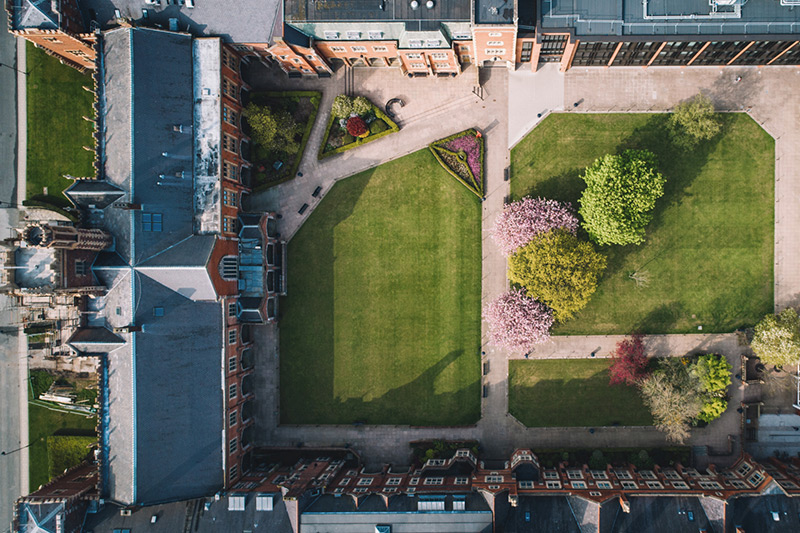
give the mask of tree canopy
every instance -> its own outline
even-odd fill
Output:
[[[610,385],[620,384],[633,385],[640,384],[647,376],[648,359],[644,352],[644,344],[642,335],[635,335],[619,342],[612,357],[612,362],[609,368]]]
[[[352,111],[358,115],[363,117],[372,111],[373,107],[372,103],[367,98],[362,96],[358,96],[353,99],[352,104]]]
[[[527,244],[538,235],[557,228],[563,229],[573,234],[577,231],[578,221],[570,204],[547,199],[526,197],[519,201],[508,204],[497,217],[492,232],[492,238],[497,243],[504,255],[508,256],[521,247]]]
[[[665,179],[656,169],[657,163],[655,155],[651,152],[644,150],[627,150],[619,155],[607,155],[598,159],[587,169],[581,178],[588,184],[579,201],[581,205],[579,212],[584,221],[583,226],[592,240],[601,245],[614,244],[623,245],[644,243],[645,229],[652,217],[652,211],[658,198],[664,194]]]
[[[689,423],[698,416],[703,405],[696,384],[696,380],[692,380],[682,361],[676,358],[667,358],[661,362],[662,367],[643,382],[641,390],[644,402],[650,408],[656,426],[665,433],[669,440],[682,444],[689,437]]]
[[[678,104],[669,120],[669,131],[671,139],[676,145],[688,149],[692,148],[702,141],[712,139],[721,129],[721,124],[715,112],[713,104],[709,98],[702,94],[698,94],[693,99]]]
[[[331,111],[334,117],[347,119],[353,112],[353,100],[348,96],[344,94],[341,94],[336,96],[332,105]]]
[[[276,149],[297,143],[294,137],[300,132],[300,127],[289,112],[284,110],[275,110],[250,102],[243,111],[251,129],[251,136],[256,143],[268,149]]]
[[[586,305],[597,287],[598,281],[606,266],[606,258],[595,250],[591,243],[581,241],[574,235],[566,231],[558,229],[539,235],[517,251],[509,260],[509,279],[525,288],[529,296],[543,302],[553,309],[555,319],[561,322],[572,317]]]
[[[756,325],[754,337],[751,343],[751,347],[756,355],[765,363],[779,366],[790,364],[797,364],[800,360],[800,318],[794,309],[788,308],[777,315],[767,315]]]
[[[550,338],[550,328],[553,323],[553,311],[545,305],[527,296],[520,290],[511,290],[501,295],[486,306],[483,312],[483,316],[489,327],[489,334],[493,344],[513,350],[528,351],[536,344],[544,342]]]

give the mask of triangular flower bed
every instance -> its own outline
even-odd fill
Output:
[[[454,177],[480,198],[484,199],[484,140],[481,134],[473,128],[434,142],[429,147],[439,163]]]

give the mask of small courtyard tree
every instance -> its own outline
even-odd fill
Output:
[[[511,350],[528,351],[536,344],[542,343],[549,339],[549,332],[554,320],[552,312],[548,307],[534,299],[527,296],[520,290],[510,290],[488,304],[483,311],[483,317],[487,322],[489,329],[489,334],[494,344]]]
[[[541,234],[516,252],[509,260],[509,279],[525,288],[528,295],[543,302],[553,309],[555,319],[562,322],[570,318],[587,304],[591,296],[596,290],[599,278],[606,266],[606,258],[595,250],[591,243],[581,241],[574,235],[566,231],[559,229]]]
[[[526,197],[519,201],[506,205],[503,210],[497,217],[491,234],[493,239],[501,249],[502,253],[507,256],[529,243],[534,237],[548,231],[558,228],[563,229],[574,235],[577,231],[578,221],[570,204],[547,199]]]
[[[689,437],[689,424],[700,412],[702,404],[696,392],[692,387],[685,387],[682,380],[675,382],[668,372],[660,371],[654,373],[642,383],[641,391],[645,403],[649,408],[653,416],[656,427],[665,433],[668,439],[674,442],[682,443]]]
[[[654,154],[644,150],[627,150],[619,155],[607,155],[598,159],[587,169],[582,177],[587,186],[579,201],[581,205],[579,212],[584,221],[583,226],[592,240],[601,245],[614,244],[622,245],[640,244],[644,241],[645,229],[652,217],[652,211],[658,198],[663,195],[665,179],[656,169],[657,162]]]
[[[349,117],[353,112],[353,102],[351,98],[345,94],[341,94],[336,96],[333,102],[331,110],[333,117],[345,119]]]
[[[272,110],[268,107],[250,102],[243,111],[243,115],[247,120],[251,129],[251,135],[254,141],[268,150],[272,150],[296,144],[295,137],[299,133],[300,127],[289,112],[284,110]]]
[[[611,385],[619,384],[634,385],[640,384],[647,376],[648,359],[644,352],[644,344],[642,335],[635,335],[621,341],[617,344],[609,370],[610,382]]]
[[[718,134],[721,129],[721,124],[715,112],[713,104],[709,98],[701,93],[693,98],[676,106],[673,113],[670,117],[668,125],[671,139],[676,145],[688,149],[692,148],[702,141],[711,139]]]
[[[365,97],[359,96],[354,98],[352,102],[352,112],[362,117],[366,115],[372,111],[373,107],[372,103]]]
[[[779,366],[800,363],[800,318],[794,309],[788,308],[777,315],[767,315],[756,325],[754,337],[751,343],[751,347],[756,355],[765,363]]]

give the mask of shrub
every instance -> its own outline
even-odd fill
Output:
[[[301,126],[297,124],[291,114],[284,110],[272,110],[265,106],[261,106],[251,102],[243,111],[243,115],[247,120],[252,130],[251,136],[256,143],[270,150],[281,149],[286,150],[287,145],[294,148],[292,154],[297,152],[295,137],[301,132]]]
[[[347,119],[353,112],[353,101],[348,95],[341,94],[336,96],[332,105],[331,112],[334,117]]]
[[[570,204],[539,198],[526,197],[519,201],[506,205],[501,213],[497,217],[491,234],[493,239],[498,245],[504,255],[508,256],[527,244],[538,235],[554,229],[564,229],[575,236],[579,224]]]
[[[342,142],[341,146],[345,146],[351,144],[355,142],[355,138],[351,135],[349,133],[345,133],[345,134],[342,138]]]
[[[596,289],[599,278],[606,266],[606,258],[595,250],[591,243],[581,241],[574,235],[561,229],[549,231],[536,237],[528,244],[516,252],[509,260],[509,279],[525,288],[528,295],[543,302],[553,309],[555,319],[560,322],[570,318],[585,306]]]
[[[487,305],[483,312],[483,318],[487,321],[490,337],[495,345],[504,347],[513,350],[528,351],[536,344],[544,342],[549,339],[549,331],[553,323],[552,311],[546,306],[534,299],[528,297],[520,290],[512,290],[505,293]]]
[[[713,397],[703,402],[701,409],[697,417],[700,421],[709,422],[715,420],[721,416],[727,408],[728,404],[727,400],[725,398],[717,397]]]
[[[677,104],[668,122],[668,128],[671,139],[677,146],[687,149],[692,148],[702,141],[709,140],[718,134],[721,129],[721,124],[714,110],[713,104],[709,98],[702,94],[698,94],[691,100]]]
[[[630,338],[622,340],[617,344],[609,371],[611,385],[619,384],[634,385],[638,384],[647,377],[648,359],[644,352],[644,345],[642,335],[635,335]]]
[[[382,120],[376,118],[369,126],[370,134],[377,134],[385,131],[389,129],[389,126]]]
[[[349,134],[354,137],[364,137],[368,135],[369,131],[368,126],[362,118],[358,116],[354,116],[347,119],[346,125],[346,129]]]
[[[703,390],[710,393],[724,392],[731,383],[731,373],[732,367],[724,356],[714,354],[709,354],[700,356],[692,368],[693,375],[698,379]]]
[[[581,178],[588,184],[579,201],[581,205],[579,212],[584,219],[583,226],[592,240],[601,245],[612,244],[624,245],[631,244],[640,244],[644,241],[645,229],[651,219],[656,200],[663,195],[665,179],[656,169],[656,157],[651,152],[642,150],[627,150],[620,155],[607,155],[598,159],[587,169]]]
[[[352,100],[352,112],[362,117],[372,112],[373,108],[373,104],[366,98],[362,96],[359,96]]]
[[[767,315],[756,325],[751,347],[756,355],[765,363],[778,366],[796,364],[800,361],[800,318],[794,309],[788,308],[777,315]]]

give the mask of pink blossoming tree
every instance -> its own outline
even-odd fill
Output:
[[[542,303],[525,295],[521,290],[514,289],[505,293],[487,305],[483,311],[483,317],[488,323],[490,336],[494,344],[511,350],[528,351],[536,344],[547,341],[550,336],[550,329],[554,322],[552,310]]]
[[[492,236],[504,255],[509,256],[519,249],[527,244],[538,235],[557,228],[561,228],[575,235],[578,227],[578,220],[574,214],[571,204],[546,199],[526,197],[519,201],[507,205],[497,217],[493,231]]]

